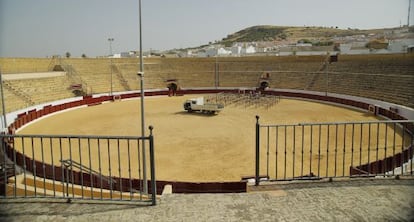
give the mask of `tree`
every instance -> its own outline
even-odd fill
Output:
[[[86,54],[84,52],[81,57],[83,58],[87,58]]]
[[[71,56],[70,52],[66,52],[65,56],[67,57],[65,58],[70,58]]]

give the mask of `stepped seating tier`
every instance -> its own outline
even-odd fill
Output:
[[[407,106],[414,107],[414,54],[394,54],[392,55],[339,55],[339,61],[335,63],[324,65],[327,56],[301,56],[279,57],[272,56],[260,57],[230,57],[208,58],[144,58],[145,88],[149,89],[166,88],[172,81],[181,88],[215,87],[217,83],[219,87],[259,87],[264,75],[268,76],[265,80],[271,88],[307,90],[342,94],[365,97]],[[75,96],[66,88],[75,83],[87,86],[86,91],[91,94],[102,93],[110,93],[112,80],[112,92],[136,90],[140,90],[140,80],[137,74],[139,67],[139,58],[131,58],[112,59],[104,58],[75,58],[63,59],[59,60],[63,67],[71,68],[66,77],[58,77],[27,80],[17,80],[9,81],[13,87],[27,93],[35,104]],[[3,73],[14,73],[34,71],[46,71],[51,68],[52,59],[26,59],[0,58],[0,64]],[[6,89],[4,93],[7,105],[5,109],[9,112],[28,106],[27,102]]]

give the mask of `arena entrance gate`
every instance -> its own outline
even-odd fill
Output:
[[[256,116],[256,150],[255,173],[255,185],[259,185],[260,181],[266,180],[271,181],[316,180],[327,178],[352,177],[398,176],[413,176],[413,132],[414,120],[351,122],[321,123],[313,123],[282,125],[260,125],[258,116]]]
[[[176,80],[169,80],[168,82],[167,80],[168,95],[171,96],[175,96],[177,92],[177,91],[179,88],[177,83]]]
[[[150,135],[146,137],[118,136],[98,136],[64,135],[60,136],[54,135],[0,135],[1,142],[1,154],[0,198],[8,199],[25,198],[46,198],[65,199],[69,202],[74,199],[89,200],[124,201],[147,205],[155,205],[157,191],[156,187],[154,153],[154,137],[150,126]],[[149,173],[145,180],[143,175],[144,171]],[[147,187],[143,184],[147,180]],[[147,148],[143,153],[143,147]],[[146,165],[143,164],[144,157]]]
[[[270,72],[265,72],[260,76],[259,83],[259,89],[261,90],[265,90],[265,89],[270,87],[269,81],[270,77]]]
[[[262,90],[266,90],[264,89],[269,88],[269,86],[270,86],[268,81],[264,81],[262,80],[259,85],[259,89]]]

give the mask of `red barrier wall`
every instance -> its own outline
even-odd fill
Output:
[[[413,147],[411,146],[408,148],[401,152],[387,158],[362,165],[353,168],[352,166],[350,169],[350,174],[351,176],[358,175],[363,175],[368,173],[371,174],[383,174],[387,172],[389,172],[398,167],[402,167],[404,163],[408,162],[413,155]]]
[[[207,193],[230,192],[246,192],[246,182],[225,182],[197,183],[183,182],[157,181],[157,192],[159,195],[166,184],[172,184],[174,193]],[[112,100],[112,96],[103,96],[94,98],[91,96],[84,96],[82,100],[65,103],[54,106],[50,105],[44,106],[40,111],[31,110],[26,113],[20,113],[13,124],[17,129],[37,118],[51,113],[78,106],[96,103],[100,103]],[[16,164],[22,166],[26,165],[26,170],[32,172],[37,176],[60,181],[65,180],[65,170],[62,174],[62,167],[45,164],[27,157],[18,152],[15,152]],[[350,169],[350,175],[360,175],[362,170],[371,173],[381,173],[392,170],[389,168],[394,166],[399,167],[403,163],[407,161],[409,154],[413,155],[413,146],[402,152],[390,157]],[[279,96],[304,98],[314,100],[331,102],[356,107],[362,109],[368,110],[369,104],[357,101],[333,97],[294,92],[268,91],[263,91],[264,94]],[[81,177],[85,186],[92,186],[105,189],[109,189],[108,183],[100,183],[101,179],[94,175],[73,171],[74,179],[73,183],[81,184]],[[197,89],[183,90],[177,91],[178,95],[188,94],[201,94],[210,93],[229,92],[238,93],[238,89],[217,90]],[[112,188],[116,190],[129,191],[129,179],[123,178],[111,177],[118,182]],[[393,112],[379,107],[379,114],[394,120],[404,120],[405,118]],[[145,96],[168,95],[168,90],[151,92],[146,92]],[[121,95],[121,99],[140,97],[140,93],[129,93]],[[7,153],[9,157],[13,159],[14,150],[8,145]],[[141,181],[134,178],[133,183],[134,190],[141,185]],[[414,128],[412,124],[406,124],[406,130],[413,132]],[[245,90],[247,92],[256,90]],[[119,186],[122,182],[123,186]]]
[[[36,110],[31,110],[26,113],[20,113],[15,123],[20,122],[20,124],[16,124],[16,129],[31,121],[44,115],[59,111],[66,109],[88,104],[98,103],[112,100],[112,96],[103,96],[94,98],[91,96],[84,96],[82,100],[75,101],[61,104],[55,106],[49,105],[43,107],[43,109],[36,112]],[[318,101],[324,101],[336,103],[351,106],[362,109],[368,110],[369,104],[357,101],[352,100],[333,97],[294,92],[270,91],[264,91],[261,93],[265,94],[279,96],[303,98],[310,99]],[[181,94],[204,94],[208,93],[231,92],[236,93],[240,90],[238,89],[190,89],[188,90],[183,90],[177,91]],[[405,118],[391,111],[379,107],[379,114],[393,120],[403,120],[407,118]],[[147,92],[144,94],[147,96],[168,95],[168,90],[159,90],[161,91]],[[120,95],[121,99],[125,99],[129,98],[140,97],[140,93],[128,93]],[[256,90],[244,90],[248,93]],[[414,131],[413,130],[412,126],[406,126],[410,128],[410,131]]]

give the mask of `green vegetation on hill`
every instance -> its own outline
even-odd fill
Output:
[[[356,35],[381,34],[386,30],[391,31],[395,29],[373,29],[369,30],[349,29],[339,29],[335,27],[300,27],[278,26],[272,26],[269,25],[265,26],[255,26],[244,29],[229,35],[218,42],[226,46],[230,46],[236,42],[250,42],[284,40],[298,41],[303,39],[306,40],[311,41],[316,39],[323,42],[329,40],[334,37],[340,37]]]
[[[223,44],[227,46],[232,44],[234,42],[243,42],[264,41],[271,41],[277,39],[277,38],[284,39],[287,37],[285,31],[288,27],[272,26],[252,26],[254,27],[250,27],[229,35],[221,41],[221,44]]]

